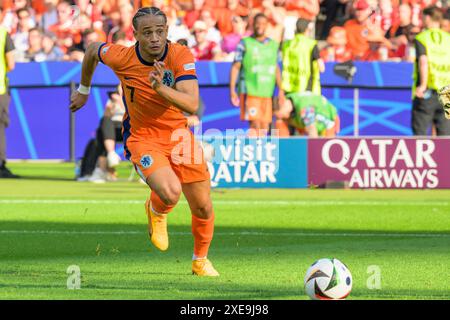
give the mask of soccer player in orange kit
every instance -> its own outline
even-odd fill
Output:
[[[72,95],[70,108],[73,113],[84,106],[88,99],[92,77],[98,63],[102,62],[113,70],[121,82],[126,113],[123,119],[124,152],[127,158],[132,161],[138,174],[145,180],[151,189],[151,193],[145,204],[151,241],[159,250],[166,251],[169,245],[167,229],[167,215],[177,203],[182,191],[188,203],[192,214],[192,231],[194,238],[194,252],[192,264],[192,273],[201,276],[219,276],[207,256],[214,229],[214,215],[210,193],[210,177],[202,151],[187,126],[187,121],[182,112],[195,113],[199,104],[199,89],[195,69],[194,58],[187,47],[167,41],[168,28],[166,15],[159,9],[154,7],[145,7],[138,10],[133,18],[134,35],[137,41],[135,46],[129,47],[107,43],[94,43],[88,46],[83,62],[80,86]]]

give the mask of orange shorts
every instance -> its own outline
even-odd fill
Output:
[[[138,174],[145,180],[154,172],[161,167],[170,166],[177,176],[181,183],[189,183],[209,180],[210,176],[206,162],[203,156],[203,151],[201,147],[195,139],[193,135],[189,132],[191,135],[191,140],[185,143],[174,143],[168,146],[163,144],[154,143],[150,137],[146,140],[132,141],[127,141],[127,150],[131,155],[130,159],[134,165]]]
[[[262,121],[266,123],[272,123],[272,98],[248,96],[242,93],[240,97],[241,105],[241,120],[250,121],[256,121],[254,120]]]

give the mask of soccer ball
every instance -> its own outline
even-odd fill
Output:
[[[305,290],[307,295],[314,300],[324,300],[345,299],[350,294],[352,287],[352,277],[350,271],[342,262],[337,259],[331,259],[325,258],[317,261],[312,264],[307,271],[304,281]]]

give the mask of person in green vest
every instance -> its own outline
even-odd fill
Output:
[[[265,15],[260,13],[255,16],[253,22],[253,35],[242,39],[237,48],[231,69],[229,86],[231,103],[236,107],[241,107],[241,120],[249,121],[250,131],[250,136],[266,136],[273,118],[272,109],[272,100],[276,85],[281,89],[281,70],[278,64],[278,56],[279,46],[277,42],[265,36],[266,31],[268,24],[268,19]],[[282,90],[279,90],[279,98],[282,103],[285,95]]]
[[[412,129],[414,135],[427,135],[428,130],[433,124],[438,135],[450,135],[450,122],[445,120],[444,111],[439,102],[438,95],[438,90],[450,83],[450,34],[440,29],[441,22],[443,17],[442,11],[438,7],[432,6],[424,9],[423,14],[423,19],[425,30],[417,35],[415,39],[416,59],[414,66],[413,81]]]
[[[284,120],[298,131],[298,133],[312,138],[321,137],[335,137],[340,129],[340,123],[336,107],[327,100],[324,96],[313,93],[309,91],[307,91],[300,93],[292,93],[286,94],[286,98],[284,103],[276,113],[277,117]],[[280,131],[279,136],[284,137],[289,135],[289,131]]]
[[[312,27],[312,22],[306,19],[298,18],[296,25],[296,34],[294,39],[286,41],[282,46],[282,61],[283,65],[282,74],[282,88],[286,94],[289,93],[309,91],[319,95],[321,94],[320,75],[325,70],[324,63],[320,57],[320,53],[318,49],[317,42],[306,35]]]
[[[15,68],[14,51],[15,48],[13,42],[6,29],[2,26],[0,26],[0,178],[18,178],[18,176],[12,173],[6,166],[6,141],[5,130],[9,123],[9,110],[10,98],[8,90],[8,82],[7,73]]]

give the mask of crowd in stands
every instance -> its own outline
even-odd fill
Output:
[[[269,17],[271,24],[266,35],[280,43],[294,36],[296,20],[301,17],[315,22],[315,28],[310,36],[320,40],[321,56],[324,61],[335,61],[342,62],[350,59],[366,61],[380,60],[413,61],[415,57],[413,42],[415,35],[422,29],[421,14],[422,9],[430,5],[441,7],[445,18],[442,28],[448,32],[450,28],[448,1],[444,0],[144,0],[140,1],[118,0],[77,0],[73,1],[61,0],[0,0],[0,24],[8,30],[14,42],[16,50],[16,58],[17,62],[62,60],[71,61],[81,61],[86,47],[92,42],[107,41],[129,46],[135,43],[131,21],[135,11],[142,6],[155,6],[161,8],[167,14],[169,29],[169,40],[186,44],[191,48],[197,60],[233,61],[234,51],[242,38],[251,34],[250,28],[252,19],[257,13],[263,12]]]

